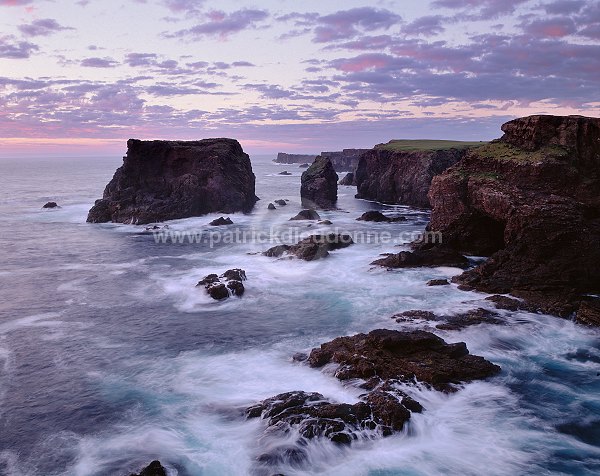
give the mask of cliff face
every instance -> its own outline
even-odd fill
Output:
[[[276,163],[293,164],[311,163],[318,156],[309,154],[290,154],[279,152],[276,159],[274,160]]]
[[[500,140],[470,151],[463,160],[433,179],[429,196],[433,208],[429,229],[442,234],[444,244],[462,252],[491,256],[485,263],[461,275],[457,281],[469,287],[492,293],[511,293],[526,299],[544,311],[568,316],[590,298],[585,295],[600,293],[600,169],[600,119],[576,117],[532,116],[507,122],[501,129],[506,133]]]
[[[249,212],[257,199],[255,195],[255,179],[249,158],[237,141],[230,139],[208,139],[196,141],[143,141],[131,139],[127,143],[128,149],[123,164],[115,173],[113,178],[106,187],[102,199],[98,200],[89,212],[87,221],[97,223],[109,221],[140,224],[202,215],[213,212],[231,213],[237,211]]]
[[[358,164],[360,157],[366,152],[371,149],[345,149],[341,151],[329,152],[321,152],[321,157],[329,158],[336,172],[351,172],[355,170]]]
[[[338,177],[330,160],[326,158],[319,156],[307,170],[302,174],[301,181],[301,194],[302,206],[312,208],[334,208],[337,201],[337,187]]]
[[[460,160],[466,154],[466,148],[452,148],[433,150],[395,150],[377,145],[375,148],[363,154],[355,171],[354,177],[357,187],[357,198],[373,200],[385,203],[400,204],[426,208],[430,206],[428,194],[432,178]]]

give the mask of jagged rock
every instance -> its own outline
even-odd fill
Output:
[[[406,322],[412,322],[416,320],[420,320],[433,321],[438,320],[438,317],[433,313],[429,311],[417,310],[408,310],[394,315],[390,317],[395,320],[399,323]]]
[[[593,301],[586,301],[582,302],[576,314],[576,322],[586,325],[591,326],[600,326],[600,303],[597,299]]]
[[[442,247],[435,247],[425,250],[403,251],[396,254],[392,254],[374,261],[370,264],[392,268],[422,267],[427,266],[438,267],[436,266],[465,267],[468,263],[467,258],[454,250]]]
[[[286,206],[287,204],[286,200],[282,199],[277,199],[279,200],[275,200],[275,203],[281,206]]]
[[[496,324],[494,325],[504,324],[503,320],[499,318],[498,314],[482,308],[477,309],[450,316],[444,318],[446,322],[436,325],[436,328],[443,330],[459,330],[473,325],[484,324]]]
[[[350,235],[330,233],[328,234],[312,235],[291,246],[287,245],[279,245],[271,248],[263,254],[271,257],[279,257],[286,253],[307,261],[311,261],[327,257],[330,251],[344,248],[354,243]]]
[[[130,476],[167,476],[166,470],[158,460],[156,460],[151,462],[148,466],[143,469],[137,474],[133,474]]]
[[[241,297],[245,292],[245,288],[242,282],[247,279],[245,271],[237,268],[225,271],[220,277],[215,274],[209,274],[197,283],[196,287],[204,286],[208,294],[215,300],[223,300],[231,296],[229,295]]]
[[[429,231],[442,234],[444,244],[460,252],[490,256],[487,261],[453,279],[464,289],[475,289],[489,293],[508,294],[524,299],[532,308],[565,317],[571,316],[583,302],[586,294],[600,293],[600,203],[600,119],[575,116],[531,116],[506,123],[503,127],[505,134],[502,139],[472,150],[458,163],[433,179],[429,196],[433,207]]]
[[[434,280],[430,280],[427,282],[427,286],[441,286],[448,285],[450,284],[448,280],[446,279],[432,279]]]
[[[525,311],[534,313],[539,312],[539,307],[530,305],[527,302],[520,300],[501,295],[492,295],[494,296],[487,297],[486,300],[493,302],[497,308],[512,311]]]
[[[244,153],[239,143],[231,139],[208,139],[196,141],[143,141],[131,139],[127,142],[128,150],[123,163],[105,189],[103,198],[97,201],[88,214],[87,221],[95,223],[108,222],[143,224],[202,215],[213,212],[232,213],[236,211],[250,212],[257,199],[255,192],[255,179],[248,154]]]
[[[421,148],[416,150],[412,147],[403,147],[404,141],[393,141],[388,144],[381,144],[363,154],[360,159],[356,168],[354,177],[357,187],[357,198],[375,200],[383,203],[400,204],[426,208],[430,206],[428,194],[432,178],[460,160],[465,154],[467,150],[466,144],[457,143],[448,145],[446,149],[439,149],[438,141],[423,141]]]
[[[208,223],[211,226],[220,226],[229,225],[233,224],[233,222],[229,217],[225,218],[224,217],[220,217]]]
[[[56,208],[60,208],[56,202],[51,201],[44,204],[42,208],[49,209]]]
[[[345,186],[355,186],[356,184],[355,180],[355,176],[353,172],[349,172],[340,180],[339,184]]]
[[[291,175],[293,174],[287,171],[282,171],[281,173],[280,171],[278,175]]]
[[[314,208],[318,207],[326,209],[334,208],[337,201],[337,187],[338,177],[330,161],[329,160],[319,156],[315,160],[309,168],[302,174],[301,181],[301,194],[302,206]]]
[[[321,367],[329,363],[339,364],[335,376],[341,380],[357,378],[367,380],[375,377],[382,380],[391,379],[407,382],[419,381],[430,385],[438,390],[454,391],[453,384],[487,378],[498,373],[501,368],[481,357],[470,355],[466,346],[463,342],[448,344],[432,333],[423,331],[404,332],[382,329],[378,329],[366,334],[359,334],[349,337],[339,337],[311,351],[308,361],[312,367]]]
[[[320,220],[320,217],[318,213],[313,209],[308,209],[306,210],[302,210],[294,217],[290,218],[290,220]]]
[[[401,216],[397,217],[389,217],[378,211],[372,210],[374,211],[368,211],[362,214],[357,220],[360,221],[383,222],[397,222],[406,221],[406,218]]]
[[[267,208],[270,210],[275,210],[276,208],[274,204],[273,203],[269,203]]]

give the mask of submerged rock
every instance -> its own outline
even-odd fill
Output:
[[[389,217],[378,211],[368,211],[362,214],[357,220],[358,221],[382,222],[395,222],[406,221],[406,218],[401,216],[397,217]]]
[[[102,199],[96,201],[88,214],[87,221],[95,223],[108,222],[143,224],[202,215],[214,212],[232,213],[236,211],[248,212],[253,208],[257,198],[255,194],[255,179],[248,154],[244,153],[239,143],[232,139],[208,139],[196,141],[143,141],[131,139],[127,143],[128,149],[123,163],[105,189]]]
[[[267,250],[263,255],[273,257],[279,257],[286,253],[307,261],[311,261],[327,257],[330,251],[347,247],[354,243],[350,235],[330,233],[326,234],[312,235],[302,240],[294,245],[278,245]]]
[[[214,273],[206,276],[197,283],[196,287],[204,286],[208,294],[215,300],[223,300],[233,296],[241,297],[245,293],[245,288],[242,282],[247,279],[245,271],[237,268],[228,270],[220,276]]]
[[[211,226],[222,226],[229,225],[233,224],[233,222],[229,217],[225,218],[224,217],[220,217],[208,223]]]
[[[434,280],[430,280],[427,282],[427,286],[441,286],[448,285],[451,283],[446,279],[432,279]]]
[[[56,202],[51,201],[44,204],[42,208],[49,209],[56,208],[60,208]]]
[[[278,175],[291,175],[293,174],[287,171],[282,171],[281,173],[280,171]]]
[[[158,460],[156,460],[151,462],[148,466],[143,469],[137,474],[133,474],[130,476],[167,476],[166,470]]]
[[[287,204],[286,200],[282,199],[277,199],[279,200],[275,200],[275,203],[280,206],[286,206]]]
[[[303,210],[298,213],[295,217],[290,218],[290,222],[292,220],[320,220],[320,215],[313,209],[306,209],[308,210]]]
[[[392,268],[399,268],[422,267],[428,266],[435,267],[441,266],[458,267],[465,267],[468,263],[467,258],[459,253],[451,249],[442,247],[435,247],[428,249],[411,251],[403,251],[396,254],[392,254],[374,261],[370,264]]]
[[[375,377],[380,380],[393,379],[409,383],[417,381],[431,385],[435,389],[445,391],[454,391],[453,385],[474,380],[482,379],[495,375],[501,368],[479,356],[470,355],[465,343],[448,344],[432,333],[418,330],[410,332],[403,332],[392,330],[378,329],[366,334],[358,334],[354,336],[337,338],[311,351],[308,361],[312,367],[321,367],[329,363],[335,363],[339,365],[335,375],[340,381],[357,378],[367,380]]]
[[[338,176],[329,160],[319,156],[315,160],[309,168],[302,174],[301,181],[301,194],[302,206],[327,209],[335,208],[337,200],[337,188]]]
[[[441,321],[441,323],[436,325],[436,329],[447,330],[459,330],[474,325],[483,324],[502,325],[506,322],[497,313],[483,308],[476,309],[451,315],[443,315],[439,316],[429,311],[417,310],[404,311],[404,312],[391,316],[396,322],[401,323],[419,321],[423,320],[428,321]]]

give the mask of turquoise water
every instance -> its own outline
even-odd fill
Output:
[[[255,254],[273,245],[255,240],[242,243],[156,243],[154,236],[138,226],[85,224],[86,212],[101,193],[121,159],[19,159],[0,161],[0,215],[2,219],[0,285],[0,475],[127,475],[157,458],[177,475],[244,475],[256,472],[255,458],[263,451],[262,422],[241,419],[239,409],[256,401],[289,390],[319,391],[334,401],[355,402],[361,391],[351,385],[345,386],[328,374],[291,361],[292,353],[309,350],[333,337],[380,328],[427,328],[427,323],[397,324],[389,316],[407,309],[424,309],[442,313],[489,306],[485,294],[459,291],[455,286],[426,287],[426,280],[458,274],[451,268],[386,271],[369,265],[380,253],[395,251],[427,222],[427,213],[402,207],[386,207],[353,198],[354,188],[340,187],[340,210],[321,214],[341,230],[373,236],[384,230],[398,238],[395,243],[360,242],[319,262],[281,261]],[[340,448],[322,440],[310,443],[306,465],[274,467],[272,473],[291,475],[437,475],[594,474],[600,470],[600,333],[551,316],[503,312],[508,326],[481,325],[460,331],[434,331],[449,342],[465,341],[472,353],[481,355],[502,366],[502,374],[487,381],[470,384],[451,396],[419,388],[406,388],[427,408],[399,435]],[[252,157],[260,200],[253,214],[230,216],[241,231],[310,233],[329,228],[295,222],[290,230],[288,219],[299,211],[300,168],[273,164],[270,157]],[[216,303],[194,286],[204,275],[240,266],[248,272],[245,297]],[[370,224],[354,220],[364,211],[375,208],[393,209],[410,218],[406,223]],[[170,230],[206,234],[213,215],[170,222]],[[269,212],[266,204],[278,198],[290,199],[289,205]],[[63,208],[42,211],[41,204],[55,200]],[[276,175],[286,168],[293,176]]]

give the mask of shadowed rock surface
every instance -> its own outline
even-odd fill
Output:
[[[332,165],[330,160],[319,156],[315,160],[311,166],[302,174],[301,181],[301,196],[302,206],[316,208],[330,209],[335,207],[337,200],[337,187],[338,177]]]
[[[290,218],[290,222],[292,220],[320,220],[320,215],[313,209],[309,209],[307,210],[303,210],[298,213],[295,217]]]
[[[278,245],[269,249],[262,254],[271,257],[280,257],[286,253],[307,261],[311,261],[327,257],[330,251],[344,248],[349,246],[354,243],[350,235],[330,233],[326,234],[313,235],[302,240],[294,245]]]
[[[344,172],[346,171],[353,172],[356,168],[362,155],[366,152],[370,151],[370,149],[344,149],[341,151],[329,151],[321,152],[320,156],[330,160],[336,172]]]
[[[49,202],[45,203],[42,208],[49,209],[56,208],[60,208],[56,202],[52,202],[53,201]]]
[[[278,163],[293,164],[297,163],[299,164],[306,163],[310,163],[316,158],[317,154],[291,154],[279,152],[274,162]]]
[[[95,223],[110,222],[141,224],[202,215],[214,212],[232,213],[237,211],[248,212],[252,209],[257,199],[255,195],[255,179],[249,157],[235,139],[208,139],[196,141],[145,141],[130,139],[127,143],[128,149],[122,166],[117,169],[113,178],[106,187],[102,199],[98,200],[89,212],[87,221]]]
[[[432,333],[423,331],[402,332],[393,330],[378,329],[365,334],[358,334],[354,336],[337,338],[311,351],[308,361],[311,367],[321,367],[329,363],[339,364],[335,376],[341,380],[357,378],[368,380],[374,377],[381,380],[394,379],[405,382],[413,382],[417,380],[428,384],[437,390],[452,391],[454,384],[490,377],[498,373],[501,368],[481,357],[470,355],[466,346],[463,342],[448,344]]]
[[[465,289],[477,289],[485,292],[503,294],[510,293],[527,301],[532,307],[561,316],[569,316],[587,299],[584,295],[600,293],[600,218],[600,119],[575,116],[533,116],[510,121],[501,127],[505,134],[500,140],[469,151],[465,158],[433,180],[429,195],[433,208],[429,229],[433,232],[442,232],[444,245],[461,252],[491,257],[486,262],[453,279]]]
[[[401,216],[395,217],[389,217],[378,211],[367,211],[356,220],[360,221],[381,222],[397,222],[406,221],[406,218]]]
[[[387,144],[381,144],[362,154],[355,171],[354,180],[357,187],[356,198],[375,200],[384,203],[409,205],[416,207],[428,208],[430,204],[428,193],[432,178],[460,160],[465,154],[467,149],[462,143],[450,144],[444,149],[436,149],[440,146],[437,141],[424,141],[420,149],[411,148],[404,148],[404,143],[417,141],[392,141]]]
[[[383,258],[375,260],[370,264],[392,268],[403,268],[433,266],[465,267],[468,263],[467,258],[454,250],[443,247],[437,247],[428,249],[411,251],[402,251],[396,254],[391,254]]]
[[[167,476],[166,470],[159,461],[156,460],[151,462],[148,466],[143,469],[137,474],[133,474],[130,476]]]
[[[224,217],[220,217],[208,223],[211,226],[220,226],[229,225],[233,224],[233,222],[229,217],[225,218]]]
[[[340,180],[339,184],[345,186],[356,186],[355,175],[353,172],[349,172]]]
[[[215,300],[224,300],[231,296],[236,296],[240,297],[245,293],[245,288],[242,282],[247,279],[244,269],[229,269],[220,276],[216,274],[209,274],[197,283],[196,287],[204,286],[207,293]]]

